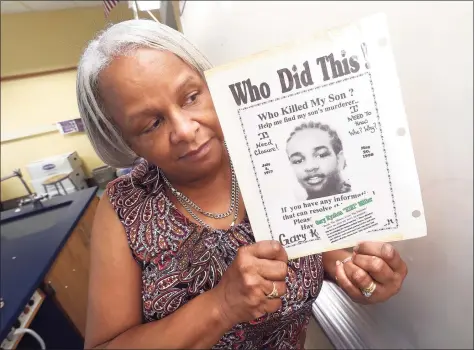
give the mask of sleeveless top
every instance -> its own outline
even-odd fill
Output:
[[[170,314],[195,297],[215,287],[236,255],[238,248],[255,242],[251,227],[247,217],[232,230],[209,230],[196,224],[183,215],[167,197],[164,183],[157,168],[142,160],[130,173],[114,180],[108,184],[106,192],[115,211],[124,227],[131,253],[142,269],[142,308],[144,323],[158,320]],[[312,310],[312,304],[319,293],[322,285],[324,273],[322,262],[322,255],[318,254],[288,261],[287,294],[281,298],[283,303],[281,309],[252,321],[236,325],[223,336],[213,348],[256,349],[301,349],[300,337],[305,334]],[[195,317],[199,323],[199,315]]]

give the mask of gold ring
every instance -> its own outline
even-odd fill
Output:
[[[269,299],[273,299],[279,297],[279,295],[276,287],[275,282],[271,282],[273,283],[273,289],[271,293],[266,295],[267,298]]]
[[[369,287],[361,289],[362,294],[367,298],[371,297],[375,290],[377,286],[375,282],[373,281],[372,281]]]

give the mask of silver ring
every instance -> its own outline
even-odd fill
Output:
[[[343,260],[342,259],[342,264],[346,263],[347,262],[352,260],[352,256],[350,256],[348,257]]]
[[[361,291],[363,295],[367,298],[371,297],[374,292],[375,291],[377,286],[375,282],[373,280],[368,288],[362,288]]]
[[[273,299],[279,297],[278,292],[276,287],[275,282],[271,282],[273,283],[273,289],[271,293],[266,295],[267,298],[269,299]]]

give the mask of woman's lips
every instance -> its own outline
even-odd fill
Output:
[[[209,151],[210,147],[209,145],[210,141],[209,139],[208,141],[204,143],[196,149],[190,151],[180,157],[180,160],[195,160],[200,159],[206,155]]]

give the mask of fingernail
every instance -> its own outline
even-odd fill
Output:
[[[277,250],[275,251],[279,250],[280,246],[278,242],[276,241],[272,241],[271,243],[274,250]]]
[[[341,261],[337,260],[336,262],[336,266],[339,266],[341,263]]]
[[[359,247],[359,245],[356,245],[353,249],[354,252],[356,253],[358,251]]]
[[[390,259],[393,258],[394,254],[394,250],[392,246],[388,244],[384,244],[384,253],[386,256],[386,257]]]

